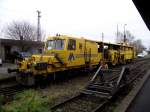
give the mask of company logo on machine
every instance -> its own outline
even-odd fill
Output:
[[[70,53],[68,59],[70,61],[76,60],[75,59],[75,55],[74,57],[73,53]]]

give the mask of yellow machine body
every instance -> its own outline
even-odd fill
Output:
[[[43,54],[32,55],[31,59],[23,60],[18,67],[20,72],[32,72],[33,75],[40,75],[38,74],[46,75],[49,73],[53,73],[58,71],[62,71],[70,69],[79,68],[81,67],[98,65],[99,62],[102,58],[102,53],[98,53],[97,44],[96,42],[89,40],[81,38],[74,38],[66,36],[60,36],[56,37],[49,37],[45,45],[45,48]],[[57,44],[58,46],[58,48],[50,48],[49,44]],[[43,70],[42,67],[43,66],[45,66],[46,68],[43,67]],[[58,44],[60,44],[60,46],[59,46]],[[49,43],[50,42],[52,43]],[[40,67],[41,66],[41,69]]]

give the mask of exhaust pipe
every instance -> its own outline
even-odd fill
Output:
[[[14,69],[8,68],[7,71],[8,73],[17,72],[18,72],[18,69]]]

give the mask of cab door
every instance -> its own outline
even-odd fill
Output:
[[[69,38],[68,41],[68,45],[67,52],[68,50],[67,54],[68,60],[67,58],[68,62],[67,65],[68,67],[71,66],[69,67],[74,66],[80,67],[78,66],[83,65],[85,64],[84,59],[84,47],[83,49],[84,41],[81,39],[75,39]]]
[[[85,63],[88,65],[92,64],[96,64],[99,62],[99,58],[98,55],[99,57],[98,52],[98,44],[96,42],[88,40],[85,40]]]
[[[75,66],[76,59],[75,55],[76,53],[76,40],[74,39],[68,39],[68,43],[67,50],[68,51],[67,56],[68,60],[67,58],[67,66]]]

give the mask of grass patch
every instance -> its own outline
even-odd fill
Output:
[[[39,93],[33,90],[28,90],[26,91],[25,91],[16,95],[14,100],[11,102],[7,104],[2,107],[1,106],[1,110],[0,112],[49,112],[48,103],[48,101],[46,97],[42,97]]]
[[[52,84],[45,88],[41,89],[40,88],[35,90],[27,90],[21,93],[17,93],[17,94],[12,102],[6,103],[8,104],[3,105],[0,111],[1,112],[50,112],[50,108],[56,104],[65,100],[73,96],[77,93],[84,88],[87,83],[88,79],[89,81],[89,76],[81,76],[83,77],[79,77],[62,82],[59,82]]]
[[[50,107],[54,106],[54,105],[67,99],[75,95],[84,88],[85,84],[86,81],[80,80],[74,80],[73,83],[71,79],[70,81],[60,84],[53,85],[48,88],[45,88],[47,89],[40,91],[42,90],[38,91],[42,94],[43,94],[43,96],[47,97],[49,104]]]

